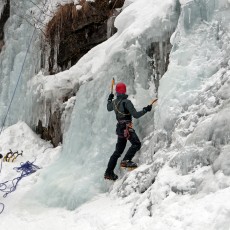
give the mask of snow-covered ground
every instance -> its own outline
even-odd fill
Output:
[[[0,227],[5,230],[20,229],[28,229],[35,230],[39,229],[50,230],[68,229],[105,230],[113,230],[117,229],[132,230],[145,230],[149,229],[160,230],[164,229],[199,230],[207,229],[214,230],[230,230],[230,203],[229,199],[230,189],[226,184],[230,184],[230,178],[225,176],[221,171],[204,183],[213,184],[213,190],[208,193],[202,192],[192,195],[188,193],[182,188],[181,192],[169,192],[165,198],[164,195],[168,190],[169,183],[173,183],[177,186],[185,182],[189,186],[189,182],[191,175],[180,177],[180,181],[177,181],[178,176],[172,168],[168,166],[161,171],[156,182],[158,189],[151,194],[151,197],[158,196],[159,202],[156,202],[152,208],[150,203],[146,203],[146,197],[142,199],[136,207],[132,204],[135,204],[139,194],[134,192],[128,196],[118,197],[115,191],[122,187],[129,173],[130,182],[134,180],[135,175],[139,174],[147,169],[147,166],[142,166],[138,169],[132,172],[125,172],[122,180],[115,182],[106,182],[108,189],[113,192],[100,194],[73,211],[69,211],[63,208],[54,208],[45,206],[40,203],[28,199],[31,195],[31,188],[38,182],[41,171],[48,167],[54,160],[60,156],[60,147],[53,149],[50,144],[43,141],[33,133],[25,123],[19,121],[19,123],[5,130],[0,140],[4,147],[1,152],[6,152],[10,147],[13,151],[23,149],[24,153],[23,157],[18,157],[14,163],[4,161],[0,178],[1,182],[14,178],[19,175],[12,168],[20,166],[21,162],[31,161],[37,160],[33,163],[42,168],[41,169],[20,181],[16,191],[10,194],[5,198],[1,198],[0,201],[5,204],[5,208],[1,216]],[[209,174],[211,168],[207,167],[203,167],[196,171],[196,177],[202,179],[205,174]],[[223,187],[222,189],[217,189],[215,183],[216,179],[220,181]],[[160,201],[160,197],[164,198]]]
[[[107,41],[91,50],[71,69],[53,76],[44,76],[41,72],[27,83],[35,103],[33,112],[40,115],[43,110],[42,103],[46,100],[56,101],[71,88],[76,87],[77,94],[66,105],[69,109],[74,106],[69,128],[65,134],[63,146],[53,149],[49,143],[41,140],[23,121],[5,129],[0,138],[1,152],[5,154],[10,149],[24,151],[23,157],[19,157],[15,163],[4,162],[0,178],[0,182],[12,179],[18,174],[12,168],[19,166],[22,161],[34,161],[41,169],[20,181],[17,190],[0,200],[6,206],[0,217],[0,229],[55,229],[123,230],[159,229],[202,230],[206,229],[217,230],[230,230],[230,169],[229,153],[230,149],[230,112],[229,108],[230,84],[230,33],[229,29],[230,15],[230,2],[226,0],[182,0],[178,2],[173,0],[136,0],[126,2],[126,7],[116,20],[118,32]],[[172,49],[168,70],[161,80],[158,94],[159,98],[154,117],[152,112],[134,124],[143,141],[142,149],[135,158],[141,166],[131,172],[126,172],[116,169],[120,179],[116,183],[103,181],[103,173],[116,141],[115,130],[115,116],[106,112],[106,104],[111,78],[127,83],[129,96],[137,108],[141,108],[147,104],[151,97],[155,96],[153,79],[149,76],[147,51],[151,43],[161,41],[176,29],[171,37]],[[15,46],[14,42],[3,53]],[[5,75],[4,82],[6,87],[8,79]],[[7,101],[5,97],[1,97],[3,104]],[[6,73],[12,71],[5,66]],[[24,28],[19,28],[20,34]]]

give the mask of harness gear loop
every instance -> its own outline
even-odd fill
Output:
[[[134,129],[133,128],[133,123],[131,122],[126,124],[126,129],[124,131],[124,136],[126,139],[127,141],[130,137],[130,130]]]
[[[133,123],[129,120],[121,120],[117,123],[121,124],[125,124],[124,134],[123,132],[124,136],[124,139],[125,137],[127,141],[130,137],[130,130],[133,130]]]

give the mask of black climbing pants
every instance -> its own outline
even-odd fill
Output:
[[[110,158],[106,172],[112,172],[116,166],[118,158],[120,157],[123,152],[125,148],[127,143],[127,139],[123,137],[119,136],[118,137],[118,138],[115,151],[111,157]],[[129,133],[130,135],[128,140],[130,141],[132,145],[131,146],[128,150],[123,160],[132,160],[132,159],[137,151],[141,148],[141,143],[138,137],[133,129],[131,129]]]

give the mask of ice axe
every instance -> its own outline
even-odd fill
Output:
[[[111,85],[111,94],[113,94],[113,90],[115,83],[115,79],[113,77]]]
[[[156,101],[157,103],[158,98],[157,98],[153,100],[150,105],[153,105]]]

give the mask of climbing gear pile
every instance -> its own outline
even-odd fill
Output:
[[[14,162],[15,160],[15,158],[16,160],[18,156],[22,156],[23,155],[23,151],[22,150],[20,154],[18,151],[14,152],[10,149],[8,153],[4,156],[3,161],[6,162],[11,162],[9,161]]]
[[[22,178],[26,177],[35,172],[39,169],[40,169],[39,167],[35,165],[31,162],[27,161],[26,163],[21,163],[21,165],[20,167],[16,167],[14,168],[17,172],[21,172],[21,175],[10,181],[6,181],[2,183],[0,183],[0,191],[6,193],[3,196],[4,198],[10,193],[15,191],[19,182]],[[10,188],[8,185],[11,181],[12,185]]]

